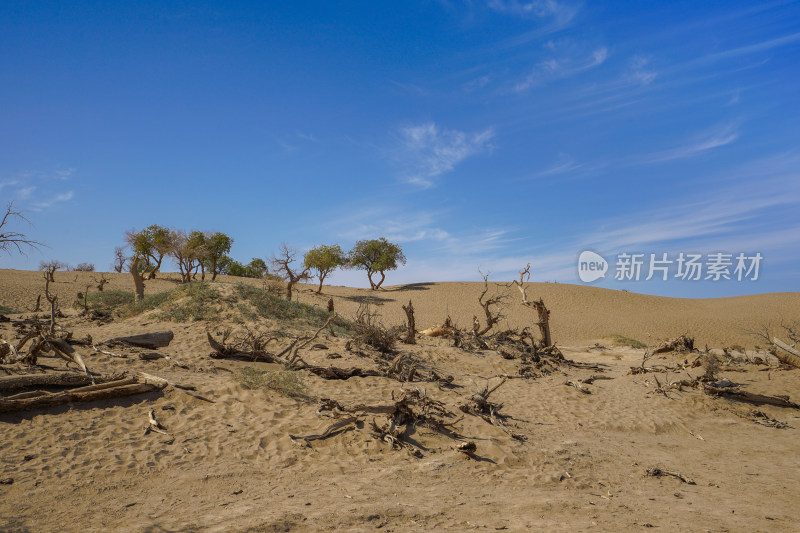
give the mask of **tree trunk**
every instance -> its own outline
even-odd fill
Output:
[[[322,289],[324,280],[326,276],[326,274],[320,274],[320,281],[319,286],[317,292],[317,294],[321,294]]]
[[[138,267],[140,259],[138,256],[134,256],[131,261],[130,266],[130,272],[133,278],[134,285],[135,289],[135,301],[138,302],[142,301],[144,297],[144,280],[143,275],[139,272]]]
[[[408,324],[407,333],[406,337],[403,342],[407,344],[416,344],[415,337],[415,325],[414,308],[410,299],[408,306],[401,306],[407,316]]]
[[[291,301],[292,299],[292,290],[295,283],[295,282],[291,280],[287,282],[287,301]]]
[[[368,269],[367,271],[368,273],[368,277],[370,284],[371,290],[375,290],[376,288],[375,284],[373,281],[372,276],[374,273],[373,271]]]
[[[380,281],[374,286],[374,290],[376,290],[380,288],[385,279],[385,273],[384,271],[380,271],[381,277]]]
[[[537,326],[539,327],[543,342],[543,347],[548,347],[552,345],[552,342],[549,323],[549,316],[550,312],[546,307],[541,298],[540,301],[532,303],[537,311],[539,319]]]

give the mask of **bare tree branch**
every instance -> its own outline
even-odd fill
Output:
[[[15,231],[11,231],[8,227],[13,219],[20,221],[29,222],[21,212],[14,210],[13,206],[13,202],[9,202],[5,213],[0,222],[0,251],[10,253],[14,248],[20,254],[25,255],[25,248],[37,249],[40,246],[46,246],[39,242],[28,238],[25,234]]]

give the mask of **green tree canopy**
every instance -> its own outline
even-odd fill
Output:
[[[406,264],[406,259],[400,246],[389,242],[384,237],[377,239],[358,241],[349,253],[348,263],[351,267],[367,271],[369,280],[372,290],[376,290],[380,288],[385,279],[385,271],[395,270],[399,264]],[[371,276],[376,273],[380,273],[381,278],[376,284]]]
[[[174,247],[173,241],[175,234],[167,228],[159,225],[152,225],[140,231],[130,230],[126,233],[126,242],[132,248],[133,255],[141,257],[144,261],[144,265],[139,265],[139,270],[149,271],[149,278],[155,278],[157,273],[160,269],[164,257],[172,252]]]
[[[321,293],[324,280],[326,276],[338,268],[347,264],[347,258],[341,247],[337,244],[331,245],[323,245],[317,246],[308,251],[304,256],[304,268],[315,271],[319,281],[319,287],[317,293]]]
[[[215,233],[206,235],[205,244],[205,254],[204,261],[206,265],[212,272],[212,282],[216,277],[219,272],[220,261],[229,253],[233,243],[233,239],[224,233],[216,232]]]

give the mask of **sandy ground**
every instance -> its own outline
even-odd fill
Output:
[[[274,368],[278,365],[211,359],[203,322],[163,323],[150,313],[100,326],[69,313],[60,323],[78,337],[90,332],[95,339],[169,329],[176,335],[169,347],[157,350],[171,358],[145,362],[133,357],[121,359],[78,347],[92,372],[142,371],[194,386],[215,403],[201,401],[173,388],[127,398],[0,414],[0,479],[14,482],[0,485],[0,531],[496,531],[618,531],[622,530],[717,531],[797,531],[796,507],[800,497],[799,445],[800,411],[785,407],[759,406],[709,396],[696,389],[656,391],[657,385],[700,374],[704,369],[629,375],[629,368],[640,365],[644,350],[622,347],[591,348],[604,334],[622,334],[651,344],[685,331],[715,349],[736,344],[751,348],[757,341],[743,330],[800,317],[800,293],[787,293],[712,300],[668,299],[562,284],[529,284],[528,296],[542,298],[551,310],[553,336],[568,359],[601,364],[608,379],[593,382],[587,395],[564,383],[599,371],[568,367],[537,379],[510,379],[493,394],[514,431],[528,438],[523,442],[478,417],[467,415],[456,424],[457,439],[420,427],[409,436],[423,452],[420,459],[370,436],[368,416],[360,427],[302,447],[288,436],[319,433],[331,422],[317,413],[320,398],[333,398],[344,404],[388,404],[404,390],[420,389],[452,410],[495,375],[517,375],[520,361],[505,359],[493,350],[467,352],[454,348],[451,338],[423,338],[414,346],[398,344],[398,349],[455,378],[451,389],[424,382],[401,383],[381,376],[330,381],[305,373],[306,398],[294,399],[275,391],[246,389],[234,378],[243,367]],[[388,288],[380,293],[332,286],[316,297],[307,286],[299,301],[324,306],[332,295],[338,313],[351,317],[361,302],[369,298],[389,326],[402,323],[401,303],[413,300],[419,329],[442,322],[445,316],[466,327],[477,313],[481,284],[443,283]],[[751,392],[800,398],[800,369],[780,369],[773,359],[770,367],[745,363],[722,367],[720,374]],[[26,312],[42,289],[40,273],[0,270],[0,305]],[[371,367],[368,358],[345,350],[346,338],[325,333],[317,340],[325,347],[303,352],[311,364]],[[491,287],[511,294],[503,328],[528,325],[534,320],[514,288]],[[56,273],[55,290],[69,302],[91,274]],[[143,432],[151,408],[171,436]],[[680,472],[695,483],[644,474],[651,466]],[[754,411],[789,424],[784,430],[754,423]],[[472,460],[454,449],[456,443],[473,440],[478,448]],[[687,357],[668,354],[651,359],[649,365],[674,365]],[[109,275],[109,288],[131,289],[128,276]],[[148,283],[147,292],[173,289],[176,283],[167,279]],[[11,323],[0,323],[0,338],[15,338]],[[39,362],[63,371],[63,361],[43,356]]]

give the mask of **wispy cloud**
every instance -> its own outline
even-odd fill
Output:
[[[689,143],[679,147],[651,154],[638,158],[634,158],[634,164],[648,164],[664,162],[692,157],[713,149],[723,147],[736,141],[740,135],[738,129],[733,125],[727,125],[716,128],[715,130],[699,135]]]
[[[575,160],[563,154],[559,157],[559,161],[547,168],[532,175],[531,177],[534,178],[548,177],[569,174],[579,170],[583,167],[583,165],[575,162]]]
[[[0,191],[7,187],[12,187],[19,184],[17,183],[20,183],[16,180],[3,180],[5,181],[0,181]]]
[[[513,88],[515,92],[521,93],[555,80],[567,78],[601,65],[607,60],[609,53],[607,47],[602,47],[596,49],[590,53],[588,57],[578,60],[567,57],[556,59],[554,58],[540,62],[522,81],[515,84]]]
[[[25,187],[18,190],[16,195],[18,200],[23,200],[31,196],[34,191],[36,190],[36,186],[28,186],[30,187]]]
[[[494,136],[494,132],[491,128],[475,133],[468,133],[457,130],[448,130],[439,128],[435,123],[430,122],[418,125],[402,128],[400,134],[404,159],[411,162],[413,167],[404,175],[404,181],[422,188],[432,187],[435,183],[435,179],[442,174],[453,170],[455,166],[470,156],[491,149],[491,141]]]
[[[654,81],[658,75],[656,71],[649,66],[650,62],[650,59],[640,55],[635,55],[631,61],[631,77],[637,81],[642,85],[648,85]]]
[[[65,181],[69,180],[75,173],[76,169],[72,168],[66,169],[58,170],[53,173],[53,177],[58,180]]]
[[[704,56],[698,59],[698,61],[706,62],[739,57],[745,55],[769,50],[791,44],[800,41],[800,32],[744,46],[729,49]]]
[[[71,200],[74,196],[74,191],[68,191],[68,192],[61,194],[56,195],[44,201],[38,202],[34,204],[31,208],[32,211],[41,211],[45,209],[49,208],[56,204],[61,202],[65,202]]]
[[[487,5],[490,8],[498,12],[524,17],[545,18],[552,19],[554,23],[560,27],[564,27],[572,21],[578,9],[564,3],[551,0],[537,0],[531,1],[509,0],[490,0]]]

